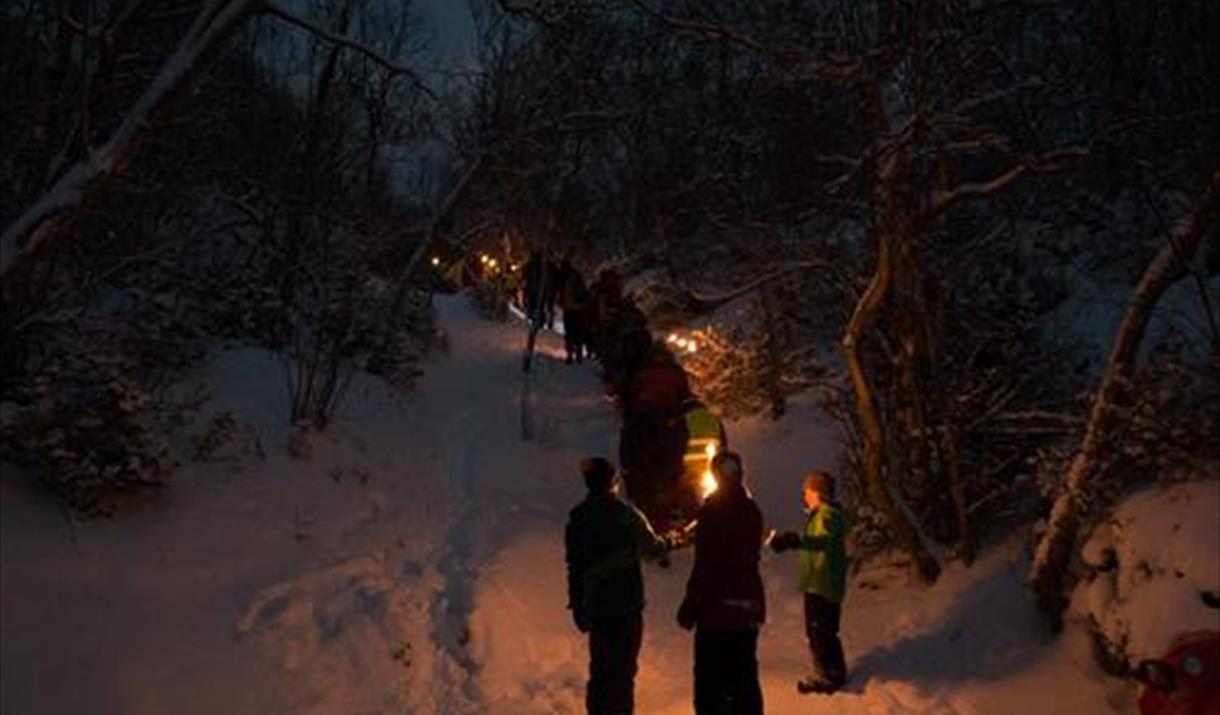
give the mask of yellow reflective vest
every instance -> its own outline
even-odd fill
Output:
[[[704,406],[699,406],[685,412],[685,416],[688,438],[683,462],[703,462],[710,461],[710,456],[720,452],[725,448],[721,443],[722,430],[719,418]],[[709,456],[709,445],[712,449]]]

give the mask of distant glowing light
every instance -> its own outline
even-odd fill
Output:
[[[693,354],[697,352],[697,345],[693,340],[688,342],[687,349],[688,353]]]
[[[680,338],[676,340],[676,345],[681,349],[686,349],[688,342],[685,338]]]
[[[667,338],[667,342],[672,343],[676,343],[679,339],[677,335],[673,333],[670,333]]]
[[[489,259],[488,262],[489,267],[493,268],[493,269],[497,267],[498,263],[496,259]]]
[[[441,261],[439,257],[433,256],[431,259],[431,265],[434,266],[439,266]]]

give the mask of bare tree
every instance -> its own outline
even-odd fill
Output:
[[[1042,610],[1056,630],[1061,624],[1062,612],[1066,605],[1064,586],[1081,519],[1080,512],[1091,489],[1101,448],[1109,431],[1114,428],[1119,406],[1130,399],[1127,390],[1146,328],[1160,298],[1166,289],[1189,274],[1191,264],[1208,234],[1220,218],[1220,170],[1212,174],[1203,196],[1193,211],[1176,226],[1165,245],[1148,265],[1133,293],[1122,322],[1117,331],[1101,381],[1096,389],[1083,438],[1068,466],[1061,489],[1054,503],[1047,528],[1038,544],[1031,572],[1031,580]]]

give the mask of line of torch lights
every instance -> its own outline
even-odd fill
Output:
[[[501,263],[499,259],[486,254],[479,254],[479,260],[481,265],[487,270],[492,273],[498,272],[501,268]],[[439,256],[433,255],[430,260],[432,266],[438,268],[442,266],[442,260]],[[515,263],[509,263],[508,268],[509,272],[516,273],[521,267]]]
[[[675,333],[670,333],[667,338],[667,343],[675,347],[678,351],[690,354],[696,353],[699,347],[697,341],[693,338],[681,336]]]

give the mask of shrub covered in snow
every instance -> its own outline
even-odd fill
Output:
[[[1073,596],[1072,612],[1092,625],[1103,665],[1114,672],[1123,674],[1142,659],[1161,657],[1179,635],[1200,630],[1218,630],[1220,620],[1220,480],[1209,478],[1199,481],[1156,485],[1137,492],[1120,503],[1109,517],[1095,526],[1081,553],[1083,576]]]
[[[91,347],[87,350],[60,354],[48,361],[33,378],[19,387],[0,427],[0,458],[35,467],[42,480],[54,490],[69,509],[83,516],[107,515],[113,510],[116,495],[136,488],[163,484],[174,464],[167,444],[159,435],[153,413],[153,395],[133,376],[138,374],[135,362],[129,357]]]
[[[729,418],[760,413],[768,408],[770,397],[763,378],[765,358],[761,342],[756,334],[749,334],[739,329],[724,333],[709,328],[692,332],[691,337],[698,344],[698,352],[683,356],[683,366],[689,375],[693,389],[700,398]]]

